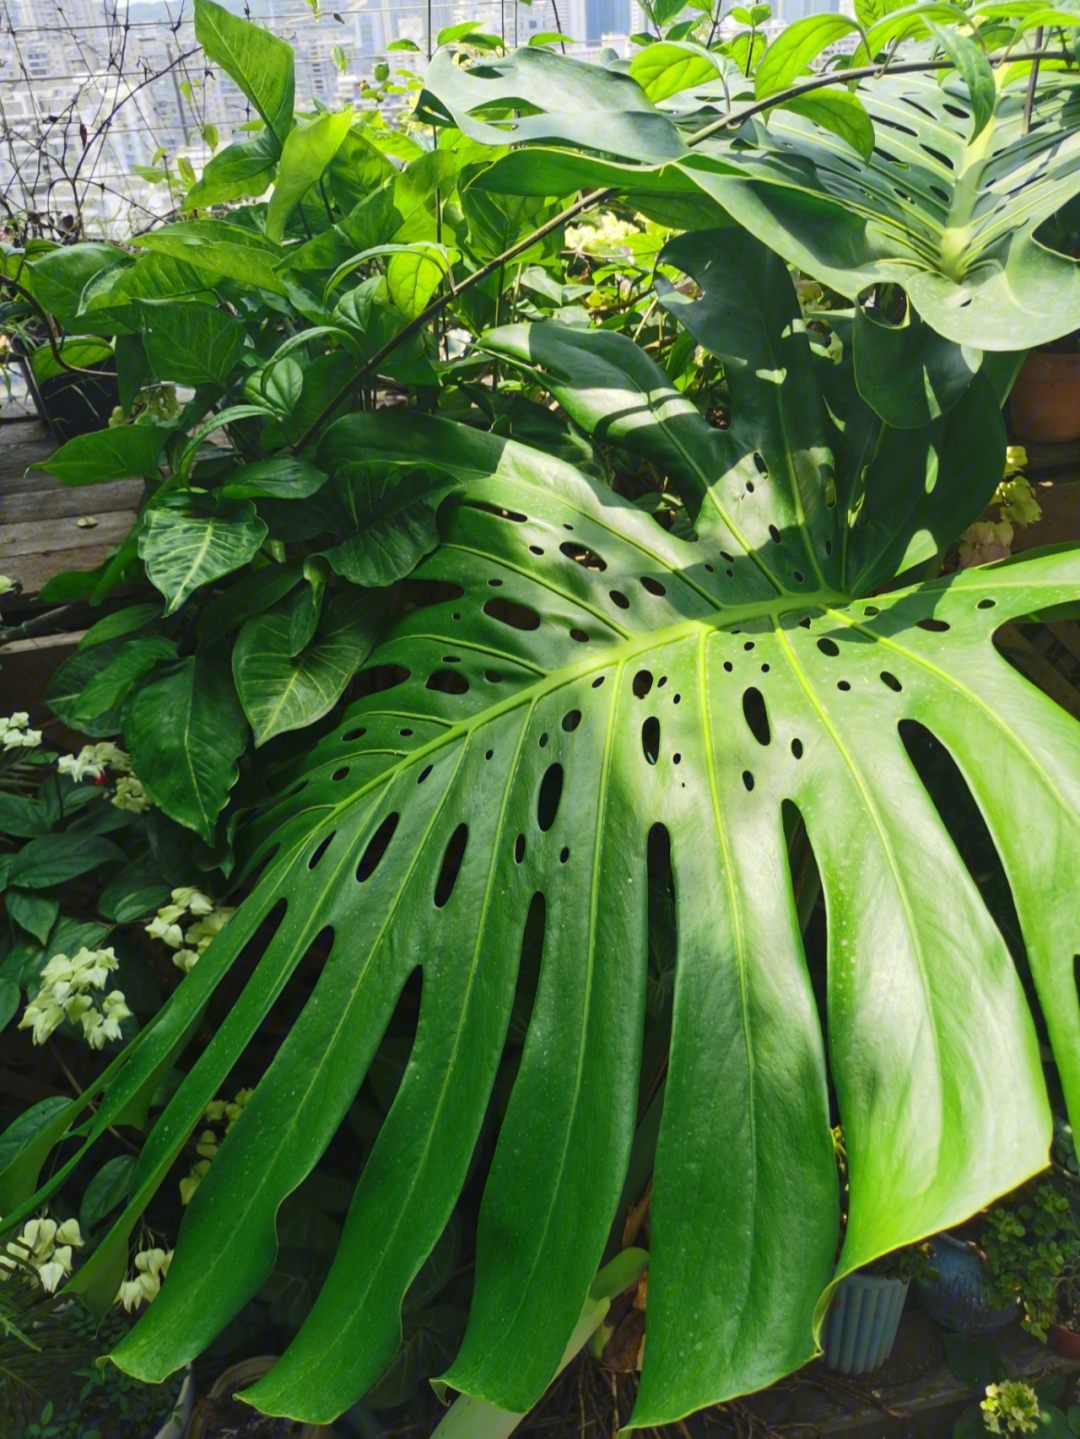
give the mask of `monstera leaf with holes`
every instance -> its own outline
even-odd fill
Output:
[[[70,1161],[159,1082],[234,963],[250,976],[147,1138],[121,1219],[69,1286],[92,1302],[112,1300],[133,1226],[291,975],[314,948],[322,966],[313,991],[189,1204],[163,1291],[112,1356],[130,1374],[157,1381],[205,1349],[273,1270],[277,1209],[311,1171],[348,1111],[410,974],[423,971],[418,1031],[397,1095],[359,1180],[334,1262],[310,1314],[277,1366],[243,1396],[268,1413],[328,1422],[369,1389],[397,1350],[403,1297],[446,1226],[470,1166],[510,1021],[525,925],[543,926],[542,963],[528,1034],[483,1194],[471,1315],[445,1384],[521,1413],[556,1373],[615,1218],[635,1124],[646,974],[648,844],[656,825],[668,830],[675,892],[677,957],[670,1059],[654,1173],[648,1341],[632,1427],[657,1425],[771,1382],[809,1360],[833,1280],[879,1255],[955,1222],[1046,1165],[1051,1122],[1033,1019],[1005,944],[906,753],[897,725],[918,720],[952,753],[1001,852],[1070,1111],[1080,1121],[1080,1019],[1072,958],[1080,949],[1080,728],[995,652],[995,627],[1080,596],[1080,552],[1068,548],[919,583],[917,572],[983,508],[1001,475],[1005,437],[995,396],[980,375],[948,414],[923,430],[887,430],[804,328],[784,264],[746,235],[682,239],[666,257],[696,280],[701,299],[678,298],[684,324],[722,360],[731,386],[731,427],[713,429],[628,338],[546,324],[494,331],[487,347],[540,379],[586,431],[647,458],[678,486],[697,531],[689,541],[567,464],[514,441],[434,417],[383,410],[347,416],[328,431],[317,460],[328,473],[357,456],[436,464],[461,484],[441,508],[442,542],[416,572],[426,591],[368,658],[369,691],[280,783],[279,797],[246,833],[253,892],[158,1016],[113,1065]],[[828,1054],[804,959],[784,839],[784,802],[802,814],[820,871],[828,917]],[[33,1169],[79,1115],[73,1105],[0,1175],[7,1215],[30,1211],[66,1171],[29,1199]],[[843,1252],[833,1265],[841,1218],[830,1119],[830,1078],[846,1138],[851,1195]]]

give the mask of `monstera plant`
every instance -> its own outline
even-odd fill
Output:
[[[277,795],[241,833],[250,896],[156,1017],[93,1087],[18,1154],[3,1178],[11,1223],[41,1201],[108,1125],[140,1112],[234,965],[249,976],[143,1144],[123,1215],[68,1288],[108,1304],[140,1216],[298,965],[316,952],[318,980],[190,1202],[162,1293],[112,1357],[130,1374],[156,1381],[198,1355],[262,1285],[275,1261],[275,1214],[326,1150],[363,1080],[406,981],[421,970],[420,1022],[399,1091],[360,1176],[337,1255],[310,1315],[277,1366],[244,1396],[266,1412],[328,1422],[369,1389],[397,1347],[402,1299],[447,1222],[469,1170],[509,1024],[525,930],[542,933],[542,960],[528,1034],[484,1190],[469,1329],[442,1383],[520,1414],[535,1403],[559,1365],[606,1247],[634,1136],[644,999],[649,836],[667,831],[676,901],[676,978],[669,1067],[655,1163],[647,1347],[632,1427],[657,1425],[768,1383],[808,1361],[833,1281],[858,1265],[955,1222],[1045,1165],[1051,1125],[1034,1023],[1007,948],[901,741],[901,722],[920,723],[951,753],[984,817],[1010,882],[1047,1031],[1074,1121],[1080,1121],[1080,1011],[1072,967],[1080,946],[1074,882],[1080,858],[1080,730],[994,650],[996,627],[1080,596],[1080,555],[1072,547],[922,581],[926,567],[983,509],[1001,478],[1005,441],[998,394],[978,372],[946,414],[919,428],[889,428],[858,395],[848,348],[839,364],[805,323],[785,264],[746,233],[730,228],[679,237],[662,258],[694,282],[670,289],[664,302],[725,369],[731,422],[714,427],[629,338],[551,322],[495,329],[483,345],[553,395],[584,432],[640,456],[675,483],[691,523],[682,536],[571,465],[509,438],[434,416],[384,409],[346,414],[326,430],[315,457],[326,474],[349,473],[358,456],[432,470],[441,478],[440,541],[414,574],[412,595],[367,660],[368,692],[271,780]],[[806,823],[828,915],[827,1048],[805,964],[784,837],[792,808]],[[843,1250],[830,1114],[831,1085],[845,1134],[851,1193]],[[64,1135],[77,1147],[36,1196],[36,1171]]]
[[[726,46],[710,49],[689,39],[656,43],[604,71],[558,55],[522,52],[465,69],[444,52],[433,62],[420,112],[492,145],[519,144],[475,181],[485,191],[540,196],[593,186],[649,212],[686,217],[698,203],[696,228],[711,201],[788,261],[854,302],[895,285],[907,296],[897,315],[857,306],[854,342],[857,383],[864,398],[894,425],[921,425],[953,404],[986,352],[1019,352],[1080,328],[1080,236],[1074,212],[1080,184],[1080,76],[1070,50],[1078,15],[1016,0],[964,10],[944,3],[857,6],[858,20],[826,13],[789,25],[744,73]],[[846,67],[810,71],[810,62],[847,34],[860,40]],[[915,378],[908,395],[895,377],[906,370]]]

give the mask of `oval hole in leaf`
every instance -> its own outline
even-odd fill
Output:
[[[465,502],[468,507],[483,511],[500,518],[511,520],[517,523],[525,523],[528,517],[524,514],[506,509],[479,501],[470,500]]]
[[[576,709],[567,713],[563,718],[561,723],[562,729],[566,732],[573,732],[578,726],[582,717],[581,711]]]
[[[666,589],[659,581],[650,576],[645,576],[640,578],[642,586],[650,593],[656,596],[662,596],[666,595]]]
[[[803,752],[803,746],[801,740],[796,737],[791,742],[791,751],[796,760],[801,759]]]
[[[609,592],[611,600],[621,609],[628,609],[630,606],[630,600],[620,591],[613,590]]]
[[[468,839],[468,826],[463,822],[456,829],[448,842],[434,893],[434,905],[440,909],[445,906],[451,897],[463,861]]]
[[[659,756],[660,734],[660,722],[656,717],[650,716],[644,722],[642,728],[642,744],[643,752],[647,761],[651,765],[656,765]]]
[[[899,693],[902,689],[902,684],[894,675],[886,671],[882,671],[880,677],[884,684],[895,692]]]
[[[519,834],[516,841],[515,848],[515,860],[519,865],[523,861],[526,850],[526,842],[524,834]]]
[[[540,616],[530,608],[507,599],[495,598],[485,603],[483,607],[484,613],[494,619],[511,627],[524,631],[530,631],[538,629],[540,625]]]
[[[328,848],[334,837],[336,832],[333,832],[321,841],[313,853],[308,863],[309,870],[314,870]]]
[[[593,551],[581,545],[569,541],[561,544],[559,548],[562,554],[587,569],[601,572],[607,569],[607,563]]]
[[[977,608],[982,609],[988,609],[996,606],[996,601],[992,598],[984,598],[978,602]]]
[[[917,621],[917,627],[931,632],[940,633],[949,631],[951,627],[948,623],[942,620],[933,618],[925,618]]]
[[[348,766],[344,766],[335,771],[332,775],[331,778],[333,782],[338,782],[344,779],[350,772]]]
[[[642,670],[635,675],[632,685],[634,696],[640,699],[647,696],[653,686],[653,677],[650,671]]]
[[[363,883],[372,875],[382,860],[399,823],[400,814],[394,811],[384,819],[369,841],[356,872],[358,882]]]
[[[742,774],[742,779],[745,787],[748,792],[753,790],[755,781],[751,771],[744,771]]]
[[[751,686],[744,693],[742,702],[744,717],[748,726],[758,743],[764,747],[771,743],[771,734],[765,698],[757,688]]]
[[[417,780],[417,784],[422,784],[432,772],[433,766],[428,765],[419,776]]]
[[[836,657],[840,653],[838,645],[831,639],[827,637],[822,637],[817,640],[817,646],[822,653],[830,657]]]
[[[429,690],[450,694],[463,694],[469,691],[469,684],[465,676],[458,671],[446,669],[434,672],[428,679],[425,687]]]
[[[556,818],[563,787],[563,769],[561,764],[555,763],[548,768],[543,777],[539,791],[537,807],[537,823],[541,831],[546,832],[550,830]]]
[[[342,737],[344,742],[350,742],[362,737],[367,734],[367,729],[363,727],[347,731]]]
[[[572,628],[569,633],[571,638],[580,643],[588,642],[589,638],[588,633],[576,628]]]

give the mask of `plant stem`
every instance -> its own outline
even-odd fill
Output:
[[[1024,104],[1022,133],[1025,137],[1029,133],[1032,109],[1039,70],[1039,59],[1033,61]],[[1035,43],[1036,52],[1041,48],[1043,33],[1043,27],[1036,28]]]

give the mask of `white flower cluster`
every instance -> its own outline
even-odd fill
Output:
[[[186,1178],[180,1181],[181,1204],[187,1205],[207,1172],[220,1144],[217,1134],[211,1129],[205,1129],[196,1140],[196,1153],[199,1157]],[[206,1106],[204,1117],[209,1123],[220,1125],[224,1120],[224,1135],[228,1133],[240,1115],[254,1091],[250,1089],[241,1089],[233,1101],[213,1100]]]
[[[1040,1404],[1035,1389],[1022,1381],[1007,1380],[1001,1383],[988,1385],[980,1405],[986,1429],[994,1434],[1034,1432],[1039,1426],[1040,1416]]]
[[[602,254],[623,250],[629,253],[625,242],[640,233],[640,227],[628,221],[621,220],[610,211],[600,211],[593,222],[578,227],[568,226],[565,232],[565,244],[568,249],[593,254]]]
[[[84,1246],[84,1242],[78,1221],[72,1218],[60,1224],[49,1218],[36,1218],[27,1222],[18,1238],[6,1244],[6,1254],[0,1257],[0,1278],[5,1279],[22,1264],[34,1269],[46,1293],[54,1293],[62,1280],[73,1271],[72,1249]]]
[[[6,718],[0,717],[0,737],[4,751],[20,748],[34,748],[41,744],[42,732],[28,727],[29,717],[28,712],[17,712]]]
[[[141,814],[151,803],[141,783],[131,772],[130,756],[110,740],[94,744],[84,745],[78,754],[61,756],[57,761],[58,772],[71,776],[77,784],[89,779],[98,784],[105,779],[108,769],[118,776],[116,787],[111,803],[119,809]]]
[[[115,1302],[129,1312],[143,1304],[152,1302],[159,1292],[162,1282],[168,1271],[174,1250],[165,1251],[155,1247],[135,1254],[135,1278],[121,1283]]]
[[[38,994],[27,1006],[18,1028],[32,1028],[33,1043],[40,1046],[67,1018],[72,1024],[81,1023],[86,1040],[93,1049],[101,1049],[108,1041],[120,1038],[120,1021],[132,1015],[121,990],[115,989],[103,997],[100,1010],[96,1007],[97,997],[92,991],[103,991],[108,974],[119,967],[113,948],[90,950],[83,946],[72,959],[62,953],[52,957],[43,970]]]
[[[147,933],[177,951],[173,958],[173,963],[185,973],[189,973],[211,942],[235,912],[235,907],[220,906],[194,887],[183,887],[172,890],[170,904],[159,909],[156,916],[145,928]],[[181,930],[180,921],[186,913],[196,922],[190,925],[185,933]]]

